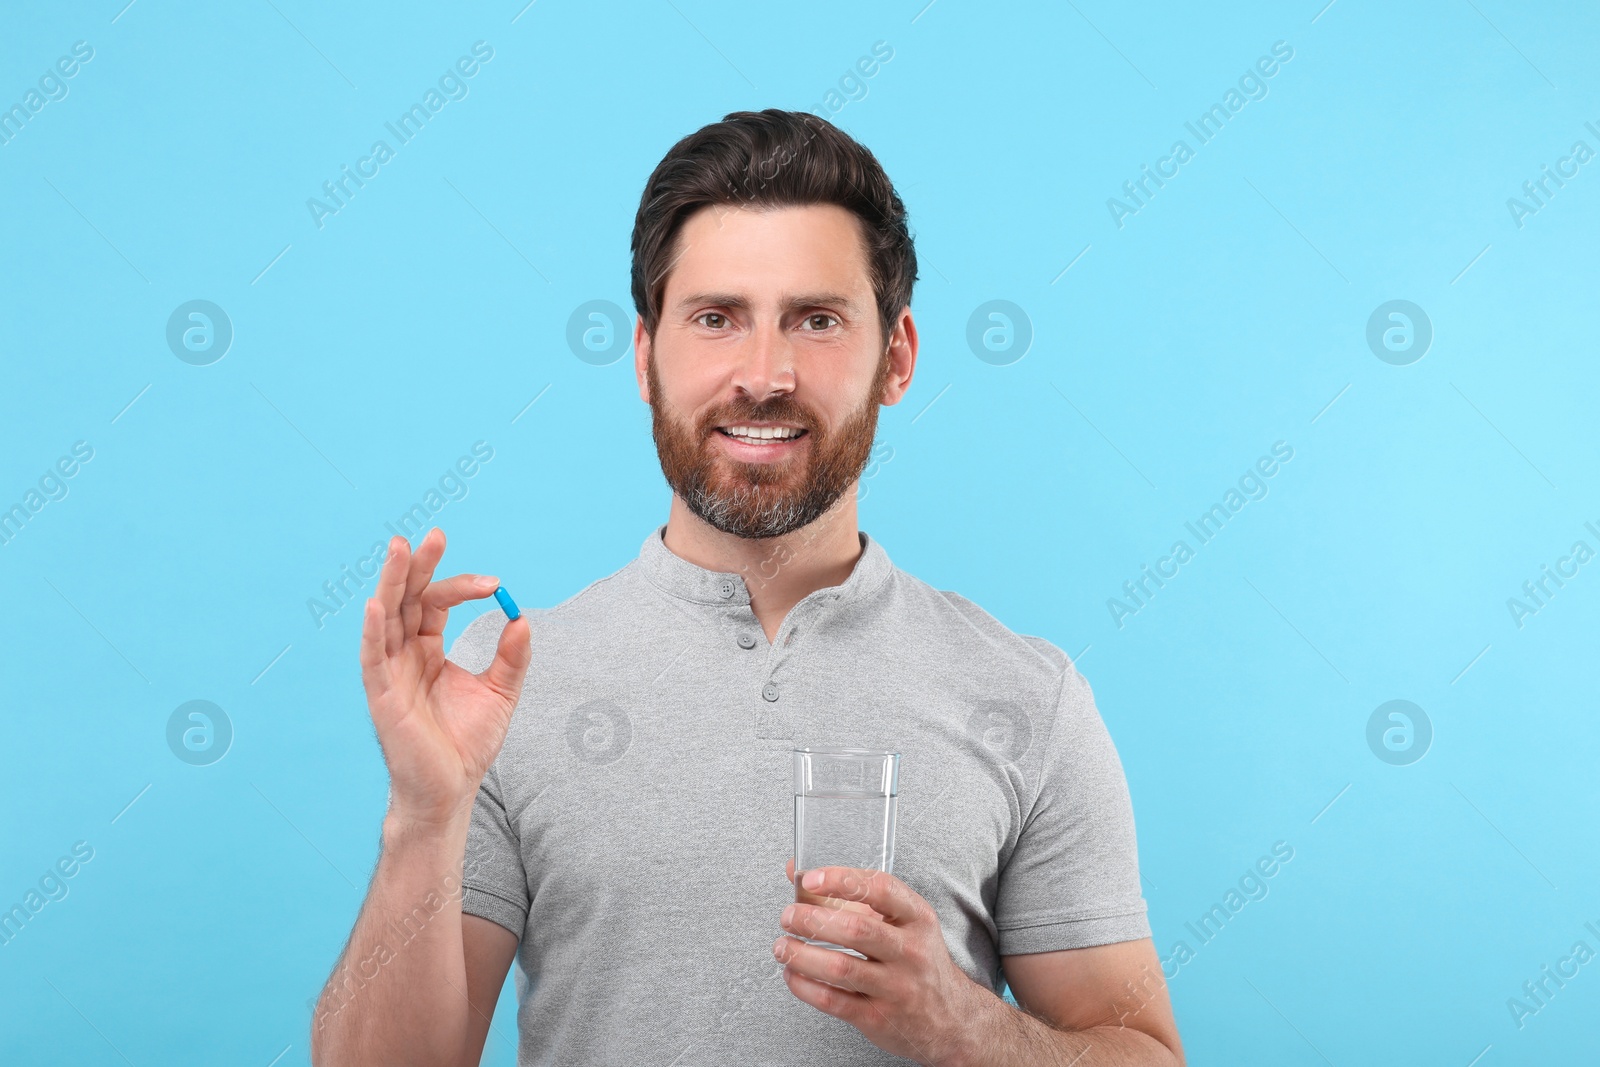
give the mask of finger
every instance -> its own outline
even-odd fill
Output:
[[[359,655],[363,682],[369,698],[386,690],[390,683],[384,636],[385,623],[382,603],[376,596],[365,601]]]
[[[792,885],[794,881],[794,860],[791,856],[786,863],[786,880]]]
[[[507,699],[515,701],[520,694],[524,678],[531,659],[530,631],[526,615],[507,623],[502,630],[494,659],[482,675],[484,683]]]
[[[430,584],[421,597],[422,613],[418,635],[442,635],[449,610],[468,600],[479,599],[492,595],[499,583],[497,577],[471,574],[461,574],[437,580]]]
[[[899,879],[882,871],[844,867],[821,867],[805,872],[802,876],[801,888],[810,893],[855,902],[865,903],[891,923],[902,925],[916,921],[932,910],[925,901]]]
[[[898,960],[903,955],[904,933],[887,923],[876,913],[837,909],[801,903],[787,905],[780,918],[780,925],[790,933],[806,938],[824,941],[856,950],[872,960],[887,962]]]
[[[445,547],[445,538],[442,530],[435,526],[428,531],[412,557],[401,604],[402,630],[406,636],[418,634],[423,610],[421,600],[422,594],[431,581],[434,570],[443,554]]]
[[[785,983],[796,998],[827,1014],[861,1028],[857,1020],[864,1022],[869,1014],[870,1002],[859,994],[832,986],[808,977],[786,966],[783,972]]]
[[[410,544],[403,536],[395,535],[389,542],[387,555],[381,571],[375,596],[381,603],[384,614],[382,619],[386,655],[397,655],[403,643],[400,610],[410,558]]]
[[[881,996],[884,992],[886,965],[857,957],[847,953],[808,944],[794,937],[784,936],[775,943],[774,956],[794,973],[862,996]]]

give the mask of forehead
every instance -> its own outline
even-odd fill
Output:
[[[870,304],[871,286],[861,222],[851,211],[834,204],[753,208],[722,204],[703,207],[688,218],[679,231],[662,302],[664,311],[682,294],[709,291],[744,293],[756,301],[786,293],[826,290],[856,295]]]

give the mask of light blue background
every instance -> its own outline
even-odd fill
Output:
[[[1600,925],[1596,839],[1598,563],[1589,563],[1519,629],[1506,602],[1600,523],[1594,324],[1600,161],[1593,161],[1519,228],[1505,203],[1580,140],[1600,151],[1593,5],[1472,2],[1113,5],[611,3],[331,7],[292,0],[216,4],[116,0],[7,13],[0,41],[0,106],[11,106],[80,39],[95,55],[1,150],[0,359],[4,359],[0,506],[10,507],[80,439],[95,455],[0,552],[5,741],[0,906],[9,907],[80,839],[95,855],[0,953],[0,1062],[35,1064],[305,1064],[310,1007],[354,919],[375,856],[386,782],[355,663],[359,607],[315,625],[306,604],[481,439],[495,454],[436,517],[451,539],[444,569],[496,572],[524,605],[551,605],[631,559],[668,504],[628,358],[596,367],[567,347],[567,318],[586,300],[630,306],[628,239],[644,178],[675,140],[734,109],[816,108],[878,40],[894,54],[833,117],[877,154],[909,205],[923,271],[912,305],[923,343],[912,393],[879,423],[893,456],[866,484],[861,523],[904,569],[1077,656],[1126,764],[1157,948],[1195,948],[1170,987],[1192,1064],[1576,1063],[1600,1042],[1600,961],[1587,965],[1519,1028],[1506,1002]],[[321,230],[305,205],[479,39],[495,58]],[[1120,230],[1105,205],[1206,109],[1280,39],[1295,50],[1266,86]],[[1121,629],[1106,605],[1279,440],[1294,459]],[[236,736],[220,763],[186,766],[166,746],[168,715],[193,698],[224,707]],[[192,367],[166,347],[167,317],[192,298],[223,306],[236,334],[220,362]],[[1391,298],[1421,305],[1435,336],[1420,362],[1394,367],[1367,348],[1367,317]],[[1390,766],[1367,747],[1368,716],[1392,698],[1423,707],[1435,734],[1421,761]],[[979,360],[966,342],[969,316],[995,298],[1024,308],[1034,341],[1008,366]],[[1208,945],[1186,930],[1281,840],[1295,855]],[[512,1064],[515,1029],[509,982],[484,1062]]]

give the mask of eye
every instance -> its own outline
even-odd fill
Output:
[[[835,316],[825,313],[815,313],[806,317],[804,321],[808,324],[815,325],[821,320],[821,325],[815,329],[809,329],[803,332],[820,332],[827,329],[829,325],[840,321]]]
[[[703,320],[718,320],[716,321],[703,323],[709,328],[715,330],[719,330],[727,324],[727,317],[719,312],[704,312],[693,321],[699,322]]]

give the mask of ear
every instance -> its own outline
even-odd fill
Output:
[[[651,340],[645,329],[642,314],[636,317],[633,341],[635,372],[641,400],[647,404],[651,402],[648,385],[647,365],[651,354]]]
[[[919,345],[918,335],[909,305],[901,311],[889,340],[889,370],[884,383],[880,403],[888,407],[898,403],[908,391],[913,376]]]

